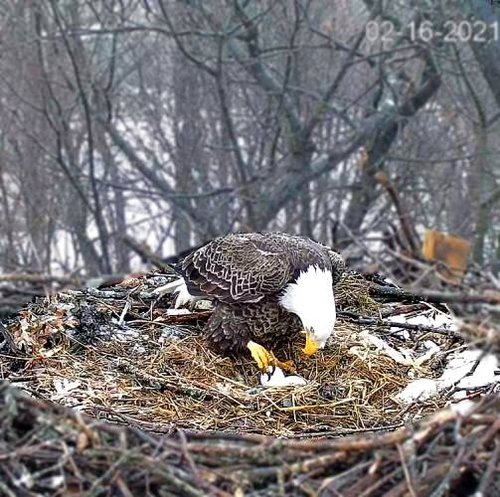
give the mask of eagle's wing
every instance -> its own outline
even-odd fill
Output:
[[[332,273],[333,281],[334,285],[338,283],[341,277],[345,270],[345,261],[341,254],[327,247],[328,254],[331,262],[332,268]]]
[[[187,284],[189,292],[195,295],[203,294],[214,297],[224,302],[258,302],[266,295],[278,292],[293,278],[294,268],[291,258],[282,244],[268,237],[255,235],[234,234],[216,239],[192,253],[183,260],[180,267]]]

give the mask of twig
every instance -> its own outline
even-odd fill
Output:
[[[478,491],[488,492],[492,486],[500,452],[498,443],[483,443],[484,435],[498,423],[499,398],[495,397],[481,401],[472,413],[462,415],[446,409],[414,426],[408,426],[391,433],[375,434],[329,440],[288,440],[254,434],[198,433],[194,434],[170,433],[163,437],[122,426],[115,426],[83,416],[79,419],[71,410],[30,397],[5,384],[0,384],[0,416],[2,420],[0,480],[0,492],[10,497],[17,495],[24,485],[17,475],[25,474],[31,460],[36,461],[36,471],[30,474],[30,492],[50,496],[60,495],[64,488],[74,486],[88,495],[118,492],[124,495],[147,495],[153,487],[156,493],[163,495],[200,497],[204,495],[227,497],[243,492],[250,497],[262,495],[295,495],[297,490],[308,495],[339,494],[349,496],[372,495],[383,487],[386,496],[401,496],[413,491],[410,495],[439,495],[458,484],[462,473],[473,461],[475,475],[481,475]],[[418,460],[410,479],[401,449],[409,444],[414,445]],[[83,428],[93,432],[91,443],[75,447],[68,460],[68,448],[73,446]],[[63,476],[60,487],[50,491],[44,485],[51,476]],[[460,435],[450,440],[449,434],[454,431]],[[27,437],[22,436],[25,431],[31,434]]]
[[[482,477],[479,485],[476,491],[475,495],[482,495],[484,496],[489,495],[488,489],[489,489],[493,479],[495,475],[498,472],[497,465],[500,459],[500,442],[497,440],[495,440],[495,447],[494,451],[489,460],[487,468]],[[492,495],[494,491],[492,487],[492,490]]]
[[[20,350],[19,349],[15,343],[10,333],[6,327],[0,322],[0,335],[8,346],[9,347],[9,351],[16,356],[21,354]]]
[[[406,463],[405,456],[403,449],[399,443],[396,446],[401,463],[403,471],[407,485],[408,490],[411,496],[412,497],[417,497],[413,484],[411,475],[408,467]]]
[[[78,285],[80,281],[78,278],[60,276],[26,273],[5,273],[0,275],[0,282],[6,281],[13,282],[18,282],[35,283],[44,284],[53,282],[63,284]]]
[[[347,311],[340,311],[336,314],[339,318],[343,318],[351,322],[362,325],[370,325],[382,327],[399,328],[423,332],[430,332],[446,336],[457,338],[462,338],[461,334],[455,331],[442,328],[438,328],[434,327],[401,322],[386,321],[382,319],[378,318],[360,315]]]
[[[431,290],[421,290],[418,292],[410,292],[403,289],[391,286],[371,286],[369,290],[370,294],[374,297],[379,297],[387,299],[392,298],[398,300],[420,301],[432,303],[479,303],[500,304],[500,292],[481,293],[483,294],[473,293],[443,292]]]
[[[177,275],[174,269],[170,266],[162,259],[158,255],[153,252],[146,246],[139,243],[135,240],[128,236],[123,236],[123,242],[127,245],[145,261],[149,261],[157,267],[164,271],[168,273]]]
[[[421,310],[425,310],[429,308],[427,304],[421,303],[417,303],[415,304],[403,305],[396,308],[391,308],[380,311],[380,318],[384,318],[416,312]]]

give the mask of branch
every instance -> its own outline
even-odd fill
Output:
[[[352,62],[361,44],[365,37],[365,30],[361,30],[356,40],[350,49],[348,56],[343,65],[321,99],[316,105],[317,109],[307,125],[305,131],[306,138],[309,138],[320,121],[324,113],[324,110],[336,92],[352,64]]]
[[[420,248],[418,242],[418,236],[416,232],[410,216],[408,210],[402,206],[401,201],[394,185],[389,179],[387,173],[380,171],[375,176],[375,178],[380,185],[384,188],[390,198],[396,209],[400,224],[405,237],[411,251],[414,256],[418,256],[420,252]]]
[[[303,184],[331,171],[372,139],[371,147],[373,151],[371,160],[378,162],[387,151],[397,135],[393,133],[392,139],[388,141],[387,137],[403,120],[416,114],[438,90],[441,84],[441,76],[437,72],[429,55],[427,61],[429,65],[427,78],[421,86],[419,91],[409,98],[400,106],[399,110],[390,115],[382,114],[373,116],[366,120],[365,124],[355,137],[350,139],[343,149],[339,147],[313,161],[309,170],[298,173],[285,175],[281,177],[272,194],[264,218],[267,221],[271,220],[279,210],[298,194]]]
[[[133,167],[137,169],[147,179],[166,195],[169,199],[192,219],[197,225],[206,227],[206,231],[208,235],[214,237],[218,234],[211,218],[193,207],[186,196],[177,196],[176,192],[165,179],[161,178],[154,169],[150,168],[146,163],[135,151],[110,122],[104,120],[100,122],[114,143],[128,159]]]
[[[283,105],[288,123],[293,134],[297,136],[303,131],[303,127],[297,106],[286,90],[282,86],[266,68],[262,62],[258,36],[258,31],[253,20],[249,18],[242,8],[238,8],[238,14],[246,30],[246,35],[245,39],[248,52],[244,51],[238,42],[233,39],[227,44],[231,52],[246,71],[254,77],[265,91],[270,95],[278,99]]]
[[[445,485],[455,495],[469,471],[474,471],[484,495],[493,495],[496,481],[495,472],[500,452],[497,444],[499,398],[494,396],[482,400],[466,412],[445,408],[413,425],[408,425],[390,433],[361,434],[330,439],[303,440],[283,439],[251,433],[241,433],[169,430],[168,434],[153,433],[154,423],[147,423],[149,432],[133,427],[134,421],[123,413],[119,418],[130,426],[113,425],[100,419],[91,418],[77,411],[35,398],[3,382],[0,386],[0,413],[2,420],[0,483],[1,495],[19,495],[20,484],[17,475],[33,467],[38,471],[29,472],[31,493],[47,495],[47,481],[57,480],[57,491],[62,490],[78,478],[78,485],[102,494],[146,495],[153,484],[161,495],[230,497],[244,493],[250,497],[261,495],[408,495],[408,483],[404,474],[405,465],[414,464],[415,495],[428,495]],[[69,452],[67,448],[77,440],[77,450]],[[188,394],[200,395],[199,389],[194,388]],[[171,382],[172,390],[179,387]]]
[[[347,311],[340,311],[336,314],[339,318],[343,318],[351,322],[362,325],[373,325],[381,327],[398,328],[424,332],[430,332],[442,335],[458,338],[463,338],[461,334],[458,332],[444,328],[439,328],[428,326],[403,322],[397,322],[387,321],[379,318],[361,315]]]
[[[487,208],[491,207],[500,200],[500,188],[499,188],[494,191],[485,199],[481,202],[480,206],[483,207],[487,207]]]
[[[444,292],[432,290],[422,290],[416,293],[410,292],[403,289],[391,286],[373,286],[368,289],[371,296],[387,299],[402,300],[436,303],[461,303],[468,304],[481,303],[497,305],[500,304],[500,292],[493,290],[487,290],[482,293],[472,293]]]
[[[79,281],[78,278],[66,277],[59,276],[38,274],[26,273],[6,273],[4,274],[0,274],[0,282],[19,282],[34,283],[45,284],[55,282],[55,283],[76,285]]]
[[[87,137],[89,172],[89,177],[91,189],[95,207],[94,212],[96,224],[99,234],[99,239],[101,250],[102,261],[104,264],[104,272],[111,272],[111,262],[108,245],[109,236],[107,226],[103,214],[99,189],[97,188],[96,175],[94,141],[94,130],[91,109],[84,86],[83,80],[80,69],[80,65],[76,55],[67,37],[60,15],[59,11],[54,0],[50,0],[50,3],[56,24],[62,35],[63,42],[70,60],[78,90],[78,94],[82,103],[84,117],[87,130]],[[82,54],[82,46],[78,45]],[[90,75],[87,75],[90,79]]]
[[[138,243],[136,240],[129,236],[123,236],[123,242],[137,254],[140,256],[143,261],[147,261],[151,263],[157,267],[169,273],[176,274],[164,260],[151,250],[146,245]]]

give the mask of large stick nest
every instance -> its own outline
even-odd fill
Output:
[[[485,399],[464,417],[450,409],[443,410],[415,426],[369,437],[350,436],[334,440],[282,440],[261,435],[213,433],[189,433],[178,431],[162,437],[129,427],[121,427],[82,416],[79,412],[28,397],[5,385],[0,385],[0,417],[2,436],[0,443],[0,494],[7,496],[111,495],[130,496],[154,495],[165,496],[313,496],[380,496],[467,495],[476,490],[476,495],[500,495],[499,397]]]
[[[447,409],[414,429],[408,424],[445,406],[454,392],[452,388],[425,402],[402,405],[396,395],[415,378],[435,378],[441,374],[449,354],[465,346],[460,334],[445,326],[409,325],[403,330],[388,322],[389,318],[402,322],[410,316],[448,316],[448,309],[367,280],[355,273],[347,273],[336,289],[339,316],[334,339],[324,351],[312,359],[302,356],[300,341],[278,354],[281,359],[293,359],[300,374],[309,381],[305,386],[289,388],[261,388],[258,370],[249,358],[225,359],[208,350],[201,330],[211,310],[200,310],[184,315],[172,314],[169,298],[156,299],[150,290],[166,281],[159,275],[130,280],[106,289],[63,292],[27,306],[3,331],[10,352],[3,354],[2,376],[32,394],[31,399],[9,389],[3,391],[1,453],[20,455],[6,458],[8,465],[0,492],[9,495],[58,495],[85,490],[91,495],[117,494],[126,495],[258,495],[427,495],[427,490],[441,491],[468,483],[474,488],[494,488],[492,473],[498,463],[498,422],[494,414],[499,405],[497,397],[483,402],[464,418]],[[409,360],[397,361],[366,337],[380,339]],[[301,438],[361,434],[365,436],[334,441],[309,441]],[[466,325],[476,341],[492,335],[480,326]],[[430,339],[439,346],[439,353],[424,361]],[[471,399],[495,389],[491,387],[466,392]],[[127,425],[128,429],[97,422],[98,417]],[[71,412],[42,402],[46,400],[74,408]],[[150,432],[170,434],[165,440]],[[391,433],[376,434],[401,427],[407,426]],[[94,421],[84,418],[80,413],[94,417]]]

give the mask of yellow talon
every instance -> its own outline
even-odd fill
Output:
[[[277,364],[276,365],[278,366],[284,371],[288,373],[296,373],[296,368],[294,363],[292,360],[282,361],[277,360]]]
[[[306,343],[304,348],[303,351],[306,355],[311,356],[316,353],[319,348],[319,347],[318,343],[314,340],[313,333],[309,330],[305,330],[306,338]]]
[[[247,347],[250,351],[253,359],[256,361],[257,365],[261,371],[267,372],[270,366],[276,366],[282,369],[287,372],[295,372],[295,367],[292,361],[287,361],[283,362],[278,360],[274,355],[274,354],[261,345],[253,341],[249,341],[247,344]]]
[[[270,353],[267,349],[253,341],[249,341],[247,346],[251,353],[252,357],[256,362],[259,368],[263,371],[267,371],[268,367],[272,365],[273,359],[275,359],[272,353]]]

